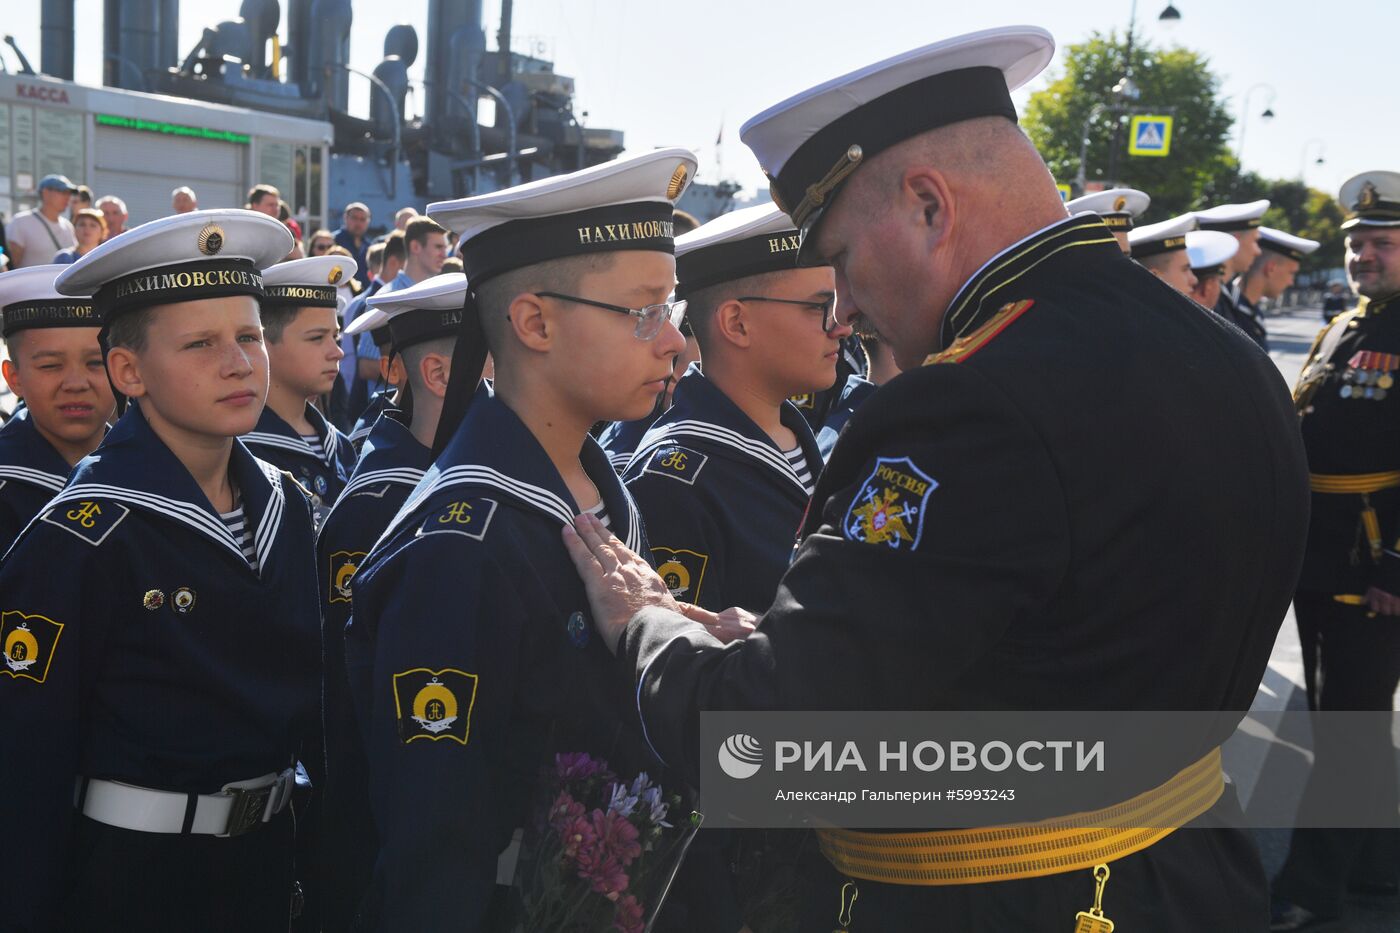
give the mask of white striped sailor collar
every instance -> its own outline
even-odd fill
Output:
[[[446,488],[459,495],[509,499],[512,503],[552,518],[561,525],[570,524],[581,511],[547,454],[513,411],[483,386],[448,444],[380,538],[381,544],[413,518],[418,510]],[[637,507],[612,467],[605,452],[591,436],[586,436],[579,456],[583,468],[600,493],[610,519],[612,532],[633,550],[640,553],[645,540]]]
[[[598,440],[608,456],[609,461],[619,473],[626,467],[644,435],[657,419],[655,411],[643,418],[632,421],[612,423],[603,431]]]
[[[379,392],[372,398],[347,438],[353,444],[359,443],[369,436],[381,415],[388,411],[399,411],[398,407],[393,403],[393,397],[397,390],[392,387]]]
[[[387,484],[403,485],[412,488],[417,486],[430,463],[430,450],[416,439],[402,421],[403,413],[395,408],[382,413],[370,431],[354,471],[322,524],[323,528],[339,506],[360,490]]]
[[[0,430],[0,481],[10,481],[47,490],[51,493],[59,492],[67,481],[72,468],[35,426],[28,410],[21,408]]]
[[[1100,259],[1122,259],[1122,254],[1112,233],[1097,215],[1081,214],[1054,223],[1024,238],[993,256],[964,284],[947,308],[941,325],[939,345],[933,352],[944,350],[958,337],[974,330],[999,309],[1018,298],[1036,298],[1036,269],[1045,261],[1071,250],[1076,254],[1098,254]]]
[[[238,565],[252,573],[241,546],[189,472],[149,426],[138,405],[129,406],[97,451],[78,464],[68,486],[48,504],[45,513],[62,502],[99,499],[111,500],[186,527],[225,549]],[[237,438],[233,440],[229,472],[237,488],[246,519],[254,530],[253,538],[260,571],[272,565],[272,555],[285,511],[285,496],[280,469],[253,456]]]
[[[704,453],[752,462],[771,471],[805,502],[810,494],[783,453],[767,434],[763,431],[716,386],[704,376],[699,364],[693,363],[675,387],[672,406],[644,435],[628,465],[628,475],[658,448],[671,444],[692,446]],[[783,401],[780,421],[794,433],[811,472],[818,473],[823,462],[814,434],[799,410],[790,401]]]
[[[307,404],[306,416],[314,431],[321,441],[324,456],[317,454],[299,433],[269,407],[265,406],[254,430],[241,437],[246,444],[274,447],[311,458],[331,469],[336,467],[339,442],[339,433],[314,406]]]

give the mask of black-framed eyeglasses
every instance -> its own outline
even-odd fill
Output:
[[[837,301],[837,296],[833,295],[822,301],[788,299],[765,296],[740,296],[735,300],[742,301],[760,301],[799,306],[814,310],[820,310],[822,314],[824,332],[829,334],[838,327],[835,310]]]
[[[678,328],[683,319],[688,302],[684,300],[654,304],[635,309],[555,292],[534,293],[536,297],[562,300],[629,315],[637,319],[634,336],[642,340],[653,340],[660,332],[665,321],[669,320],[672,325]]]

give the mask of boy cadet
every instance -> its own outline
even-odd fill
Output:
[[[258,312],[262,268],[292,248],[291,234],[277,220],[239,209],[180,214],[144,225],[96,248],[57,277],[60,294],[89,295],[104,320],[108,371],[117,392],[133,401],[94,455],[79,463],[67,487],[23,533],[0,569],[0,731],[7,739],[0,765],[0,798],[11,802],[6,829],[15,835],[0,855],[0,872],[23,896],[6,902],[6,928],[159,931],[286,928],[293,896],[291,792],[297,755],[314,728],[318,698],[318,617],[310,508],[294,480],[253,457],[236,438],[252,427],[267,390],[267,364]]]
[[[872,395],[877,388],[901,373],[894,359],[890,346],[878,333],[867,327],[862,329],[857,321],[857,331],[870,363],[868,376],[853,374],[849,376],[840,395],[829,411],[826,419],[817,435],[817,444],[824,461],[829,457],[842,430],[858,408]]]
[[[382,888],[381,930],[474,931],[488,926],[500,855],[529,818],[530,794],[540,766],[557,751],[601,754],[618,775],[656,768],[635,718],[635,704],[606,647],[592,637],[584,593],[558,535],[581,509],[602,516],[623,539],[647,547],[636,507],[588,430],[598,420],[633,420],[652,409],[684,341],[676,327],[685,305],[667,301],[675,283],[671,215],[697,164],[688,149],[668,148],[465,200],[430,205],[429,213],[462,233],[460,252],[470,284],[437,443],[445,448],[355,576],[353,616],[346,630],[347,668],[370,767],[370,791],[381,849],[375,873]],[[488,347],[495,360],[494,395],[473,395]],[[443,615],[444,587],[453,611]]]
[[[73,466],[99,445],[115,407],[97,338],[101,324],[89,297],[64,297],[53,289],[53,280],[65,266],[45,265],[11,271],[0,276],[0,322],[9,357],[3,363],[3,374],[12,392],[26,403],[0,430],[0,556],[4,553],[27,524],[64,485]]]
[[[1112,232],[1124,254],[1130,254],[1129,234],[1134,228],[1134,221],[1147,210],[1151,202],[1150,196],[1139,190],[1128,188],[1115,188],[1096,192],[1069,201],[1064,205],[1071,216],[1087,213],[1096,214]]]
[[[1187,251],[1187,234],[1195,228],[1196,221],[1192,215],[1189,214],[1138,228],[1129,233],[1131,257],[1172,288],[1189,297],[1196,283]]]
[[[1270,206],[1270,200],[1260,199],[1246,204],[1225,204],[1194,213],[1199,230],[1226,232],[1238,241],[1239,249],[1228,264],[1220,297],[1214,309],[1220,315],[1241,329],[1262,348],[1267,350],[1267,334],[1261,322],[1239,306],[1236,291],[1239,277],[1248,271],[1260,254],[1259,231],[1263,216]]]
[[[1011,94],[1052,60],[1054,39],[1035,27],[1007,27],[944,40],[828,81],[750,119],[742,133],[803,235],[798,262],[833,265],[844,318],[857,312],[889,341],[904,374],[878,390],[848,425],[821,475],[795,557],[760,625],[743,640],[723,644],[693,623],[705,610],[681,611],[649,566],[582,515],[563,537],[587,586],[596,625],[632,669],[646,734],[670,766],[694,775],[701,759],[697,709],[905,710],[1223,710],[1222,727],[1176,755],[1152,790],[1122,800],[1123,808],[1011,827],[889,833],[818,830],[831,872],[805,929],[1061,932],[1072,928],[1145,932],[1262,929],[1269,910],[1257,848],[1242,822],[1216,748],[1251,703],[1288,605],[1308,520],[1307,469],[1289,396],[1267,354],[1126,259],[1106,227],[1094,217],[1068,218],[1042,159],[1016,124]],[[1173,815],[1152,833],[1123,832],[1159,804]],[[1203,813],[1210,828],[1172,831]],[[1180,443],[1208,434],[1210,445]]]
[[[1207,309],[1213,309],[1218,301],[1227,264],[1239,249],[1239,243],[1235,238],[1224,232],[1193,230],[1186,234],[1187,252],[1192,271],[1198,281],[1190,296],[1198,303]]]
[[[676,386],[674,404],[644,436],[623,477],[646,522],[653,560],[675,598],[717,611],[733,605],[759,611],[772,601],[822,462],[811,428],[787,397],[831,388],[841,344],[851,328],[836,324],[834,278],[829,267],[796,268],[797,232],[787,216],[771,204],[731,212],[677,239],[677,297],[687,300],[687,314],[701,349],[703,369],[693,365]]]
[[[1240,309],[1257,320],[1262,317],[1258,306],[1262,299],[1277,300],[1294,282],[1303,258],[1317,250],[1321,245],[1319,241],[1296,236],[1265,226],[1259,226],[1260,255],[1240,278],[1236,296]]]
[[[370,299],[366,310],[347,330],[352,336],[364,329],[385,327],[390,331],[394,357],[403,359],[407,373],[405,406],[388,408],[370,429],[353,475],[321,528],[317,542],[323,617],[323,646],[325,677],[324,714],[327,772],[323,785],[322,864],[325,870],[319,886],[324,892],[321,920],[326,931],[348,930],[371,875],[376,841],[368,804],[367,769],[362,742],[356,729],[345,672],[344,628],[351,611],[351,578],[375,541],[381,535],[426,470],[450,374],[454,340],[461,318],[467,286],[464,274],[438,275],[402,291],[381,294]]]
[[[265,294],[262,300],[262,320],[270,367],[270,383],[265,406],[255,428],[242,439],[257,456],[292,474],[310,494],[318,527],[344,487],[355,465],[355,452],[348,439],[310,403],[310,399],[330,391],[338,374],[338,364],[343,354],[338,344],[337,285],[354,274],[354,260],[335,256],[320,256],[280,263],[263,271]]]

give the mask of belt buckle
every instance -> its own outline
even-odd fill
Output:
[[[265,821],[277,784],[273,783],[259,788],[226,788],[232,800],[224,836],[235,837],[249,832]]]

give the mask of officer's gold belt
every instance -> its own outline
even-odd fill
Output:
[[[1361,522],[1364,528],[1373,562],[1380,562],[1383,551],[1383,545],[1378,517],[1369,499],[1369,493],[1400,487],[1400,470],[1380,473],[1335,475],[1310,474],[1310,485],[1313,492],[1325,494],[1359,494],[1362,498]]]
[[[939,885],[970,884],[1037,877],[1091,868],[1144,850],[1206,811],[1219,799],[1225,784],[1218,747],[1159,786],[1112,807],[1033,823],[970,829],[899,833],[875,833],[839,829],[818,831],[821,850],[834,867],[848,877],[899,885]]]
[[[1310,485],[1313,492],[1328,494],[1366,494],[1392,488],[1400,487],[1400,471],[1378,473],[1334,475],[1324,474],[1310,474]]]

